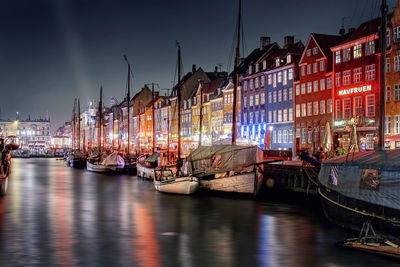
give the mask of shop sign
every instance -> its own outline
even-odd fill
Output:
[[[338,95],[341,96],[353,94],[365,92],[368,92],[372,90],[372,89],[371,85],[364,85],[366,86],[363,86],[347,89],[340,90],[338,91]]]

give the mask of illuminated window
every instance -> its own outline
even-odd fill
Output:
[[[276,103],[277,99],[277,93],[275,90],[273,93],[273,103]]]
[[[400,26],[396,27],[394,27],[393,30],[393,39],[394,43],[396,43],[400,42]]]
[[[259,123],[259,111],[256,111],[255,114],[255,123]]]
[[[395,72],[400,71],[400,56],[395,56],[394,59],[394,70]]]
[[[249,98],[249,106],[252,107],[253,105],[253,98],[252,94]]]
[[[296,91],[295,92],[296,96],[300,95],[300,85],[296,85],[295,88]]]
[[[336,119],[340,119],[342,118],[341,109],[341,101],[340,99],[336,99],[336,113],[335,115]]]
[[[395,119],[394,123],[395,121],[394,128],[394,134],[400,134],[400,115],[395,115]]]
[[[250,115],[249,119],[249,123],[252,124],[253,124],[253,116],[254,116],[253,112],[250,112],[249,116]]]
[[[343,85],[349,85],[350,83],[351,72],[349,69],[348,71],[344,71],[343,74]]]
[[[270,124],[272,121],[272,111],[268,111],[268,120]]]
[[[252,78],[250,81],[250,90],[254,89],[254,81]]]
[[[270,75],[272,74],[268,75],[268,85],[271,85],[272,83],[272,75]]]
[[[375,64],[367,66],[366,67],[366,81],[376,80],[375,79]]]
[[[339,50],[335,52],[335,64],[339,64],[341,62],[340,51],[341,50]]]
[[[287,55],[286,59],[287,63],[290,63],[291,61],[291,55],[289,55],[291,54]]]
[[[256,94],[255,97],[255,106],[258,106],[259,104],[259,94]]]
[[[300,104],[296,104],[296,118],[301,117],[301,115]]]
[[[261,118],[260,116],[261,120],[262,123],[265,122],[265,110],[261,110]]]
[[[350,98],[346,98],[344,99],[343,100],[343,118],[346,119],[350,119],[352,114],[351,113],[351,100]]]
[[[302,128],[301,143],[304,144],[306,143],[306,128]]]
[[[353,70],[354,74],[354,83],[358,83],[361,82],[362,78],[362,68],[357,68]]]
[[[312,91],[312,84],[313,83],[309,82],[307,84],[307,93],[311,93]]]
[[[385,128],[384,130],[386,135],[390,135],[391,133],[391,116],[385,116]]]
[[[268,92],[268,103],[272,103],[272,93],[270,92]]]
[[[314,62],[313,65],[313,73],[316,73],[318,70],[318,66],[317,62]]]
[[[273,122],[277,122],[277,112],[275,109],[273,112]]]
[[[339,87],[341,83],[341,74],[340,73],[336,73],[335,76],[335,83],[336,87]]]
[[[320,91],[324,91],[325,89],[325,79],[321,79],[320,82]]]
[[[320,103],[320,113],[321,115],[325,114],[325,100],[321,100]]]
[[[278,72],[278,83],[281,83],[282,81],[282,72]]]
[[[311,74],[311,64],[308,64],[307,67],[307,74]]]
[[[248,81],[244,81],[244,89],[246,92],[247,89]]]
[[[257,78],[259,77],[255,78],[255,88],[259,88],[259,78]]]
[[[351,57],[351,53],[350,48],[347,48],[343,50],[343,62],[345,62],[350,61]]]
[[[316,55],[318,52],[318,48],[316,47],[314,47],[312,51],[313,51],[313,55]]]
[[[386,102],[390,102],[391,98],[391,88],[392,87],[388,86],[386,88],[386,92],[385,96],[386,94],[385,100],[386,98]]]
[[[307,116],[312,116],[312,102],[308,102],[307,105]]]
[[[306,104],[304,103],[302,104],[301,105],[301,111],[302,109],[301,116],[303,117],[307,116],[306,109]]]
[[[273,131],[273,143],[276,143],[276,138],[277,140],[276,136],[276,132],[278,131]]]
[[[284,109],[283,112],[283,122],[286,122],[288,118],[287,109]]]
[[[293,78],[293,70],[291,67],[288,71],[288,80],[292,80]]]
[[[316,81],[313,81],[313,88],[314,92],[318,92],[318,80],[314,80]]]
[[[287,84],[287,72],[285,69],[283,72],[283,83],[282,81],[283,85],[285,85]]]
[[[301,94],[305,94],[305,83],[304,83],[302,84],[301,85]]]
[[[278,143],[281,143],[282,141],[282,130],[278,130]]]
[[[288,91],[289,96],[289,100],[293,100],[293,88],[289,88]]]
[[[371,55],[375,53],[375,43],[373,40],[371,41],[366,42],[365,49],[365,54],[368,55],[366,56]]]
[[[261,76],[261,87],[264,87],[265,85],[265,76]]]
[[[311,56],[311,49],[308,49],[306,52],[307,56]]]
[[[318,105],[318,101],[314,101],[313,104],[313,115],[318,115],[319,114]]]
[[[305,76],[305,66],[303,66],[305,65],[301,66],[301,75],[304,76]]]
[[[283,92],[283,101],[287,101],[287,89],[284,89]]]
[[[399,84],[395,84],[394,87],[394,99],[395,101],[399,101],[400,99],[400,86]]]
[[[282,100],[282,92],[280,89],[278,92],[278,102],[281,102]]]
[[[278,110],[278,122],[282,122],[282,110]]]
[[[288,119],[289,121],[293,121],[293,108],[289,108],[288,115]]]
[[[332,89],[332,78],[330,77],[328,77],[326,83],[327,81],[327,89]]]
[[[276,77],[277,79],[276,74],[275,72],[273,75],[273,87],[275,88],[277,84],[276,81]]]
[[[283,130],[283,143],[288,143],[288,137],[287,130]]]
[[[320,63],[320,71],[324,71],[325,69],[324,64],[324,60],[321,60]]]
[[[293,143],[293,131],[291,128],[288,132],[288,141],[289,143]]]
[[[369,95],[367,95],[366,98],[367,107],[366,108],[366,116],[369,117],[374,117],[375,115],[375,95],[373,94]]]
[[[260,103],[261,105],[265,104],[265,93],[261,93],[260,99]]]
[[[362,45],[360,44],[356,44],[353,48],[353,56],[354,58],[358,58],[362,56]]]
[[[328,99],[326,105],[327,103],[327,113],[330,113],[328,114],[332,113],[332,99]]]
[[[355,116],[362,116],[362,97],[360,96],[355,96],[354,99],[354,112]]]

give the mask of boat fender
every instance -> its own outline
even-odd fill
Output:
[[[274,179],[270,178],[268,178],[266,182],[266,186],[269,188],[273,188],[275,183]]]
[[[162,176],[162,172],[161,171],[157,173],[159,174],[157,175],[158,177],[158,181],[160,181]]]

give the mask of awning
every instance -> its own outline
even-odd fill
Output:
[[[387,136],[385,137],[385,141],[400,141],[400,134],[395,134],[397,135]]]

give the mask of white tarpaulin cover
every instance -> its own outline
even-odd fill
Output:
[[[400,209],[400,150],[376,150],[378,151],[356,152],[345,155],[328,160],[323,163],[319,175],[319,180],[321,184],[346,196],[379,205],[396,209]]]
[[[209,174],[231,171],[241,171],[254,164],[263,161],[263,153],[261,149],[256,146],[221,145],[217,145],[213,146],[203,146],[198,148],[192,152],[188,159],[190,163],[188,168],[192,168],[191,173],[199,173],[203,172]]]
[[[106,166],[117,166],[123,168],[125,164],[124,159],[116,152],[115,152],[111,154],[104,159],[103,164]]]

